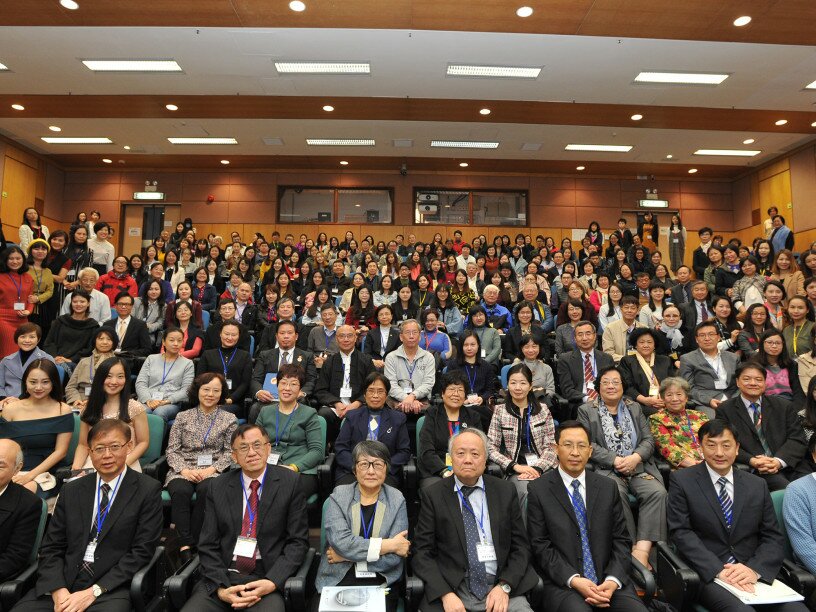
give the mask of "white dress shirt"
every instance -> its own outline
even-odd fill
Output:
[[[475,515],[476,522],[479,527],[481,535],[485,544],[493,545],[492,531],[483,478],[480,476],[476,484],[476,490],[472,492],[467,499]],[[484,562],[486,573],[495,577],[497,573],[497,560]],[[454,475],[456,491],[460,490],[465,485]],[[462,512],[470,512],[462,505],[462,495],[457,493],[457,497],[459,501]]]

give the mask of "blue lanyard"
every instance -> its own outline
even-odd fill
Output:
[[[169,369],[167,369],[167,363],[166,358],[163,361],[163,374],[161,382],[161,385],[164,385],[168,376],[172,370],[173,367],[178,360],[178,358],[172,362]]]
[[[276,431],[275,440],[275,447],[277,448],[285,433],[291,421],[291,420],[297,409],[296,405],[291,414],[290,413],[282,431],[281,431],[279,437],[279,424],[280,410],[276,411],[276,426],[275,433]]]
[[[243,472],[240,475],[243,493],[246,501],[246,512],[248,515],[248,529],[246,537],[251,537],[255,516],[251,508],[251,504],[249,502],[249,497],[247,493],[243,478]],[[263,486],[264,488],[266,474],[264,474],[264,481],[261,482],[259,487],[258,494],[259,502],[261,497]]]
[[[237,346],[236,346],[228,362],[225,362],[222,351],[219,347],[219,355],[221,359],[225,378],[229,377],[228,376],[228,369],[237,352]]]
[[[13,274],[9,271],[8,275],[17,290],[17,296],[18,302],[21,298],[22,288],[22,279],[20,276],[20,281],[18,285],[18,283],[14,278]]]
[[[474,518],[477,522],[484,539],[486,539],[486,533],[483,526],[484,522],[483,520],[484,508],[484,504],[481,505],[480,513],[479,517],[476,517],[475,512],[469,500],[463,495],[459,486],[455,484],[457,493],[459,495],[462,506],[469,512],[473,515]]]
[[[100,513],[101,489],[102,482],[100,478],[97,490],[97,532],[95,541],[98,541],[104,522],[108,515],[117,491],[124,473],[123,471],[118,478],[114,487],[107,506],[104,513]]]
[[[417,364],[416,360],[413,364],[413,367],[410,367],[407,361],[406,359],[406,370],[409,376],[409,380],[412,380],[412,377],[417,365]]]
[[[477,376],[476,369],[475,365],[471,366],[466,364],[465,370],[468,380],[470,384],[470,392],[475,394],[475,385]],[[473,371],[473,375],[471,378],[471,371],[471,367]]]
[[[217,419],[218,413],[220,410],[220,408],[217,408],[212,418],[208,429],[206,433],[203,438],[202,447],[205,447],[210,434],[214,424]]]
[[[374,511],[371,516],[371,520],[369,522],[366,526],[365,519],[363,509],[361,504],[360,510],[361,524],[361,528],[363,532],[363,537],[369,540],[373,530],[373,526],[375,518],[377,507],[378,502],[375,502],[374,507]]]
[[[531,426],[532,406],[531,402],[528,406],[527,416],[526,423],[526,443],[528,451],[532,452],[531,439]]]

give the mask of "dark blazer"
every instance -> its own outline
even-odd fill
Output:
[[[715,280],[716,294],[718,295],[727,296],[727,290],[733,287],[737,280],[743,276],[741,272],[736,273],[731,272],[729,268],[725,266],[720,266],[715,271]]]
[[[531,482],[528,488],[527,524],[534,563],[546,586],[552,587],[550,597],[564,597],[570,590],[566,585],[568,579],[575,574],[583,574],[582,547],[579,529],[572,503],[558,468],[544,473],[541,477]],[[591,553],[598,578],[614,576],[626,587],[631,569],[631,539],[626,526],[621,499],[615,481],[586,470],[585,475],[586,490],[585,495]],[[558,602],[553,602],[553,609],[558,609]]]
[[[382,409],[377,434],[377,439],[388,447],[391,457],[391,463],[390,474],[396,478],[400,478],[401,468],[411,459],[411,452],[405,414],[391,409],[386,406]],[[368,407],[364,405],[357,409],[347,413],[334,445],[336,457],[335,481],[352,472],[352,452],[355,445],[367,438],[370,418]]]
[[[698,246],[693,252],[693,257],[692,268],[695,274],[696,279],[703,280],[705,269],[711,264],[707,253],[703,251],[701,246]]]
[[[638,394],[648,397],[650,386],[650,381],[648,380],[635,355],[626,355],[621,360],[618,367],[626,389],[625,394],[636,402]],[[675,376],[676,370],[673,362],[669,357],[662,355],[655,355],[655,360],[652,370],[657,380],[657,386],[667,377]]]
[[[279,466],[267,465],[258,507],[257,528],[256,533],[260,557],[257,561],[255,571],[272,581],[280,591],[287,579],[297,571],[303,560],[308,549],[308,531],[305,502],[302,490],[298,483],[298,474]],[[232,586],[229,570],[237,537],[241,531],[243,516],[242,470],[232,470],[217,477],[208,488],[204,521],[199,540],[199,553],[204,586],[211,596],[218,588]]]
[[[43,501],[21,485],[11,482],[0,498],[0,552],[0,581],[5,581],[15,576],[27,567],[35,540],[41,514]]]
[[[675,471],[669,481],[669,490],[667,515],[670,540],[680,554],[699,575],[704,583],[711,582],[731,556],[759,574],[761,581],[771,583],[780,570],[784,556],[783,539],[776,520],[773,504],[766,483],[759,477],[739,469],[733,469],[734,493],[731,530],[727,529],[723,513],[718,498],[718,493],[711,480],[706,463],[701,463],[695,466]]]
[[[335,353],[328,356],[319,372],[314,389],[314,396],[321,405],[332,406],[336,403],[341,401],[340,391],[344,381],[344,369],[340,353]],[[357,401],[364,402],[363,391],[363,386],[368,375],[375,371],[371,358],[355,349],[350,356],[350,371],[351,401]]]
[[[684,340],[683,344],[685,353],[697,348],[697,344],[695,334],[695,328],[701,321],[696,300],[692,299],[679,306],[681,312],[682,328],[684,336]],[[706,300],[706,306],[713,318],[710,307],[710,300]]]
[[[250,395],[254,398],[258,391],[263,389],[264,381],[267,373],[278,372],[279,367],[280,349],[271,349],[260,352],[256,355],[250,388]],[[317,372],[312,353],[297,348],[293,349],[293,356],[291,362],[304,368],[306,375],[306,382],[301,389],[307,397],[312,394],[315,388],[315,383],[317,379]]]
[[[220,332],[222,325],[220,318],[210,324],[204,335],[204,350],[215,349],[221,346]],[[239,338],[237,346],[244,351],[250,352],[251,345],[250,334],[247,327],[239,323]]]
[[[250,333],[254,333],[258,327],[259,312],[258,307],[254,304],[247,304],[244,309],[241,320],[240,322],[247,328]]]
[[[583,389],[584,381],[584,367],[582,354],[580,350],[574,350],[568,353],[560,355],[557,365],[557,374],[560,385],[561,395],[572,403],[577,404],[583,403],[584,399]],[[598,371],[603,368],[615,365],[611,356],[595,348],[594,355]]]
[[[260,341],[256,343],[255,357],[261,352],[274,348],[277,342],[276,338],[277,322],[273,321],[265,326],[261,335]],[[315,326],[305,326],[298,321],[295,321],[298,337],[296,343],[297,347],[305,351],[307,350],[308,338],[309,332]]]
[[[219,293],[213,285],[206,284],[203,290],[194,285],[192,296],[195,301],[201,304],[201,309],[207,311],[213,311],[217,309],[218,295]]]
[[[736,354],[728,352],[721,352],[722,361],[726,369],[728,385],[726,389],[720,390],[716,389],[717,375],[715,371],[699,350],[694,350],[681,356],[681,363],[678,375],[685,379],[691,384],[691,396],[692,406],[702,406],[710,410],[710,399],[722,397],[723,393],[728,398],[732,397],[737,391],[736,380],[734,373],[739,362],[739,358]]]
[[[234,357],[230,360],[234,349],[223,350],[223,361],[218,348],[203,351],[197,365],[197,374],[208,372],[224,373],[224,362],[228,362],[226,378],[230,379],[232,383],[232,389],[227,394],[234,404],[238,404],[247,396],[252,376],[252,360],[248,352],[237,348]]]
[[[512,356],[523,360],[524,358],[521,347],[522,332],[520,326],[514,325],[504,337],[506,341],[503,346],[506,357]],[[539,358],[548,361],[551,357],[548,350],[548,345],[546,341],[547,334],[540,325],[531,325],[531,334],[540,348]],[[545,304],[544,308],[549,308]]]
[[[679,283],[671,287],[671,294],[670,298],[672,304],[679,306],[688,302],[693,299],[690,293],[691,288],[690,286],[692,281],[690,281],[684,286]]]
[[[152,349],[152,340],[146,323],[132,315],[127,325],[124,339],[120,339],[119,346],[120,350],[131,354],[135,356],[145,357],[151,353]],[[103,325],[104,328],[109,329],[115,333],[119,318],[107,320]]]
[[[421,490],[421,505],[414,536],[414,570],[425,586],[424,600],[436,603],[443,595],[455,591],[465,578],[467,563],[466,542],[460,502],[455,489],[455,478],[450,477]],[[485,474],[483,478],[491,529],[497,560],[497,579],[507,582],[512,589],[511,596],[523,595],[536,585],[538,578],[530,563],[530,548],[523,522],[517,494],[513,483]]]
[[[387,354],[397,349],[401,344],[398,328],[394,325],[389,327],[389,334],[387,339],[385,352],[382,351],[382,330],[376,328],[369,330],[364,345],[363,352],[368,355],[373,359],[380,360],[384,360]]]
[[[762,430],[767,443],[774,457],[785,461],[788,467],[795,469],[804,457],[807,449],[807,441],[796,410],[792,404],[780,398],[763,395],[761,401]],[[717,417],[729,422],[736,431],[739,438],[740,446],[736,462],[747,465],[753,456],[765,454],[756,429],[740,394],[734,397],[720,404],[717,410]]]
[[[450,438],[449,422],[445,408],[442,404],[436,404],[429,407],[425,414],[425,420],[420,433],[417,461],[421,477],[439,476],[446,468],[445,460]],[[481,429],[481,416],[474,408],[464,405],[460,408],[459,415],[460,428],[464,430],[468,428]]]
[[[94,566],[95,574],[93,582],[109,591],[129,584],[134,574],[149,562],[159,542],[163,520],[160,482],[127,468],[103,526],[97,546]],[[91,474],[66,484],[61,491],[41,548],[37,583],[35,589],[38,598],[63,587],[71,590],[79,575],[85,550],[89,540],[97,493],[97,474]]]

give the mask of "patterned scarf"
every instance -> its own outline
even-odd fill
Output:
[[[607,447],[617,455],[625,457],[632,454],[637,443],[637,435],[631,414],[623,400],[618,403],[617,424],[603,401],[599,399],[598,404],[599,413],[603,432]]]

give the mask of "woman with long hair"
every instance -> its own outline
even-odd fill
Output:
[[[783,333],[775,329],[768,329],[761,336],[757,354],[754,359],[765,368],[766,376],[766,382],[765,395],[777,395],[796,406],[803,405],[805,398],[799,379],[799,374],[796,360],[791,358],[785,344]]]
[[[145,322],[151,335],[152,343],[154,346],[158,346],[158,339],[165,324],[165,317],[166,301],[164,293],[164,285],[158,279],[152,279],[146,283],[146,289],[143,296],[135,298],[132,313],[136,318]]]
[[[77,289],[70,295],[70,310],[68,314],[61,315],[52,325],[48,335],[43,344],[43,349],[54,358],[55,363],[61,365],[69,375],[80,360],[92,353],[92,333],[98,328],[99,322],[89,316],[90,300],[90,295],[82,289]]]
[[[419,308],[416,300],[409,286],[402,286],[397,293],[397,299],[393,305],[394,317],[397,324],[410,319],[418,319]]]
[[[786,319],[787,323],[782,332],[785,339],[789,355],[792,359],[796,359],[800,355],[810,352],[813,348],[814,314],[806,297],[799,295],[795,295],[788,300],[786,311]]]
[[[636,235],[640,237],[642,245],[651,252],[657,248],[659,241],[659,230],[657,218],[652,212],[648,211],[643,214],[643,218],[639,220]]]
[[[367,286],[363,286],[357,292],[345,317],[345,323],[354,327],[359,333],[361,337],[371,329],[377,327],[377,321],[374,308],[371,289]]]
[[[393,305],[397,298],[397,294],[394,290],[393,285],[393,277],[389,274],[384,274],[380,279],[379,286],[373,295],[373,301],[375,309],[384,304]]]
[[[736,313],[729,298],[725,296],[715,296],[712,300],[711,305],[711,309],[714,314],[713,321],[720,335],[720,340],[717,347],[722,351],[736,351],[736,340],[741,330],[741,326],[736,317]]]
[[[746,360],[755,357],[760,345],[760,339],[765,331],[773,328],[767,309],[764,304],[753,304],[745,311],[744,325],[737,338],[737,349],[743,360]]]
[[[70,240],[65,250],[65,254],[71,262],[70,267],[66,275],[64,286],[66,293],[75,289],[79,285],[78,276],[80,271],[92,265],[94,255],[88,244],[88,230],[83,224],[72,229],[70,233]]]
[[[789,299],[797,295],[804,295],[804,276],[797,263],[791,251],[786,248],[776,253],[772,271],[771,279],[781,281],[785,289],[786,294]]]
[[[47,241],[49,237],[49,231],[47,227],[41,223],[39,212],[35,208],[29,207],[24,210],[22,221],[19,230],[19,244],[21,249],[27,251],[30,243],[36,239],[41,239]]]
[[[446,361],[448,372],[461,371],[467,380],[468,384],[465,391],[466,395],[464,403],[477,411],[481,418],[481,426],[483,430],[488,428],[493,415],[491,403],[498,386],[498,381],[493,366],[485,360],[479,335],[472,328],[463,331],[458,340],[456,355]]]
[[[683,225],[679,214],[672,214],[669,231],[669,256],[672,270],[675,274],[681,265],[682,266],[684,261],[687,237],[687,233],[686,229]]]
[[[662,322],[663,316],[663,310],[667,303],[665,299],[666,294],[664,285],[654,278],[649,285],[649,298],[647,304],[643,305],[639,312],[639,321],[648,328],[653,329]]]
[[[112,328],[101,327],[94,333],[92,342],[93,348],[91,355],[81,359],[71,375],[65,389],[65,400],[76,410],[82,411],[86,406],[91,391],[94,375],[103,361],[116,356],[115,352],[119,345],[118,337]]]
[[[180,354],[188,359],[193,359],[200,356],[203,347],[204,339],[204,333],[193,323],[193,304],[189,301],[178,301],[175,306],[173,324],[180,329],[183,335],[183,342]]]
[[[46,265],[46,261],[50,248],[46,241],[38,238],[29,243],[27,264],[29,264],[28,273],[33,281],[33,287],[26,306],[31,312],[29,319],[42,327],[47,322],[45,318],[45,307],[52,298],[54,291],[54,282],[52,272]]]

